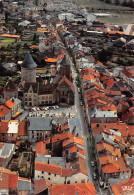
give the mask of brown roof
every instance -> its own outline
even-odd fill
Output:
[[[72,82],[64,75],[64,77],[60,80],[59,85],[60,85],[64,82],[66,82],[71,88],[73,92],[74,90],[74,86]]]
[[[6,116],[7,114],[11,112],[11,109],[8,108],[4,105],[0,105],[0,118],[2,118]]]
[[[21,136],[26,136],[27,134],[27,128],[26,121],[24,120],[22,121],[20,121],[19,124],[18,135]]]
[[[17,91],[18,90],[16,85],[15,84],[12,80],[9,80],[4,89],[4,91],[12,92],[13,91]]]
[[[43,179],[39,180],[35,180],[35,194],[39,194],[39,193],[44,191],[45,190],[49,187],[50,187],[52,183],[50,181]]]
[[[0,123],[1,126],[0,133],[7,133],[8,127],[8,122],[10,121],[3,121],[1,122]]]
[[[41,142],[37,142],[36,145],[36,157],[37,155],[38,154],[45,155],[46,153],[46,143],[43,142],[45,141],[39,141]]]

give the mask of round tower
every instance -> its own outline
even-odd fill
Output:
[[[27,83],[36,83],[36,69],[37,65],[34,61],[29,52],[28,52],[22,64],[21,65],[21,82],[25,81]]]

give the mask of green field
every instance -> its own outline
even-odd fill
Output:
[[[87,8],[90,13],[96,12],[99,13],[97,12],[101,13],[104,12],[114,14],[118,16],[116,18],[115,16],[109,17],[100,17],[97,19],[103,22],[107,22],[113,24],[123,24],[134,23],[134,11],[130,13],[129,11],[128,13],[128,10],[132,10],[132,8],[121,6],[117,6],[109,4],[107,4],[99,0],[75,0],[73,1],[77,4],[81,4],[85,7]]]
[[[15,39],[13,38],[1,38],[0,41],[0,47],[3,46],[7,46],[15,42]]]
[[[81,4],[87,8],[92,9],[92,8],[96,10],[101,9],[106,9],[113,10],[111,9],[115,10],[119,9],[120,10],[129,10],[132,8],[120,6],[110,5],[112,4],[107,4],[99,0],[81,0],[83,1],[79,0],[75,0],[73,1],[77,4]]]

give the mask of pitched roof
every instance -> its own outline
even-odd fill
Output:
[[[69,138],[69,139],[64,141],[63,143],[63,147],[69,145],[67,144],[73,143],[78,144],[82,146],[85,146],[83,138],[74,136],[74,137]]]
[[[47,189],[47,188],[51,186],[52,183],[48,180],[44,179],[40,179],[42,180],[35,180],[34,184],[35,182],[35,194],[38,194],[42,192]]]
[[[133,182],[134,184],[134,178],[129,179],[131,180],[127,180],[116,184],[112,186],[112,189],[115,195],[126,194],[134,194],[134,187]]]
[[[75,169],[66,168],[63,168],[60,166],[55,165],[51,164],[44,163],[42,162],[35,162],[35,170],[42,171],[55,174],[60,175],[64,177],[71,176],[76,173],[79,171]]]
[[[95,128],[96,126],[96,131],[100,132],[98,131],[100,131],[100,127],[101,127],[107,132],[109,132],[109,129],[112,129],[118,131],[116,132],[121,132],[121,133],[123,137],[127,137],[128,136],[127,125],[126,123],[92,123],[92,128]],[[94,131],[93,132],[94,134]]]
[[[22,121],[20,121],[19,124],[18,135],[21,136],[26,136],[27,134],[27,130],[26,121],[24,120]]]
[[[64,195],[62,194],[66,195],[71,194],[73,195],[77,193],[83,195],[83,194],[90,195],[97,195],[94,185],[91,181],[90,183],[80,183],[66,184],[62,184],[56,185],[52,187],[50,187],[50,194],[53,195]]]
[[[5,105],[9,108],[14,108],[12,107],[16,106],[16,104],[13,99],[14,98],[7,100],[5,103]]]
[[[100,161],[102,168],[103,173],[112,173],[121,172],[130,171],[131,169],[127,165],[122,157],[119,158],[107,156],[102,157],[98,158],[100,159]]]
[[[45,141],[39,141],[41,142],[37,142],[36,145],[36,157],[37,155],[38,154],[45,155],[46,151],[46,143],[43,142]]]
[[[67,131],[67,132],[60,134],[54,135],[52,138],[52,143],[57,142],[59,140],[63,140],[68,139],[72,137],[74,137],[74,136],[71,132]]]
[[[21,67],[29,69],[33,69],[37,67],[37,65],[34,61],[29,52],[28,52],[24,60],[21,65]]]
[[[103,150],[105,150],[105,153],[109,152],[114,156],[116,156],[121,157],[121,153],[119,148],[118,147],[114,147],[111,145],[107,143],[103,142],[99,143],[98,142],[97,147],[99,152]]]
[[[64,77],[60,80],[59,85],[60,85],[64,82],[65,82],[70,86],[72,91],[74,91],[74,86],[72,82],[64,75]]]
[[[0,122],[1,127],[0,132],[1,133],[7,133],[8,129],[8,121],[4,121]]]
[[[3,189],[16,188],[18,187],[18,174],[15,172],[13,172],[9,170],[2,167],[0,167],[0,171],[2,174],[1,173],[2,181],[0,183],[0,189]]]
[[[2,118],[6,116],[7,114],[11,112],[11,109],[8,108],[4,105],[0,105],[0,118]]]

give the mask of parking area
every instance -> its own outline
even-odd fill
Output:
[[[76,118],[77,116],[77,110],[74,104],[73,106],[67,107],[52,106],[40,107],[36,107],[30,108],[29,112],[29,116],[32,117],[45,117],[60,118]]]

